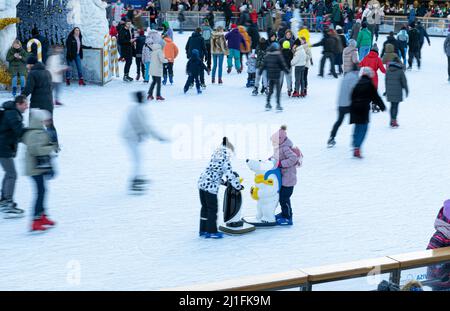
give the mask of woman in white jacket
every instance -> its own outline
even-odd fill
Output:
[[[305,49],[299,40],[296,40],[294,44],[294,54],[293,58],[291,62],[291,66],[293,69],[295,77],[295,81],[294,92],[292,97],[303,97],[305,87],[304,78],[304,72],[306,67],[307,61],[307,55]],[[300,86],[302,91],[299,93]]]
[[[160,44],[153,44],[151,47],[152,51],[151,56],[150,67],[149,72],[152,77],[152,82],[149,89],[147,99],[152,100],[154,99],[153,95],[153,91],[156,85],[156,100],[165,100],[161,95],[161,78],[163,74],[163,64],[169,62],[165,57]]]
[[[136,191],[143,190],[142,188],[147,182],[142,174],[141,162],[140,144],[149,138],[152,137],[162,142],[168,141],[154,129],[149,121],[144,104],[146,103],[145,98],[145,94],[142,92],[136,92],[134,95],[138,105],[131,107],[127,115],[122,135],[128,146],[130,151],[134,166],[131,182],[131,189]]]

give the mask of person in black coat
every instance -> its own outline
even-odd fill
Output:
[[[383,47],[382,52],[380,56],[382,59],[385,53],[385,49],[387,44],[392,44],[394,47],[394,51],[395,53],[403,58],[405,57],[404,53],[404,49],[401,49],[398,40],[396,39],[393,31],[391,31],[388,36],[386,41],[383,43]]]
[[[0,208],[6,216],[10,217],[21,216],[24,212],[24,211],[16,207],[17,203],[14,203],[13,199],[17,174],[15,167],[14,161],[17,151],[18,143],[25,131],[22,121],[23,121],[22,113],[24,113],[28,108],[28,103],[26,97],[22,96],[17,96],[14,101],[5,102],[2,107],[3,109],[0,113],[0,163],[5,173],[2,184],[0,206]]]
[[[257,48],[259,43],[260,37],[257,26],[256,24],[250,23],[247,28],[247,32],[251,39],[251,49],[254,50]]]
[[[409,49],[408,52],[408,69],[412,69],[412,66],[414,58],[416,59],[418,66],[419,70],[420,68],[421,63],[420,56],[420,32],[415,28],[415,24],[414,22],[410,24],[410,29],[408,32],[409,39],[408,42]]]
[[[373,86],[372,78],[374,74],[373,70],[369,67],[362,67],[360,71],[360,79],[352,91],[350,111],[350,124],[355,124],[353,138],[353,144],[354,150],[353,157],[362,158],[360,149],[367,132],[369,120],[369,114],[372,103],[378,107],[383,112],[386,108],[374,85]]]
[[[233,14],[230,7],[229,3],[226,2],[228,1],[224,1],[222,5],[222,9],[224,13],[225,17],[225,23],[226,21],[225,28],[228,29],[231,21]]]
[[[119,34],[118,44],[120,45],[121,49],[121,57],[125,59],[124,75],[123,80],[127,82],[133,81],[133,79],[129,76],[129,72],[132,64],[133,54],[134,45],[136,40],[133,36],[131,26],[131,21],[127,20],[126,24],[121,30]]]
[[[272,107],[270,103],[271,97],[274,91],[274,88],[276,88],[277,111],[283,111],[280,103],[281,89],[281,85],[280,81],[281,71],[283,71],[287,74],[289,74],[289,71],[281,53],[279,49],[279,43],[272,43],[269,47],[261,68],[259,68],[259,76],[266,70],[269,90],[267,97],[266,110],[270,110]]]
[[[69,34],[66,40],[66,58],[68,66],[71,67],[71,65],[74,61],[76,66],[79,80],[79,85],[85,85],[83,74],[81,61],[83,58],[83,49],[90,49],[91,47],[83,45],[82,36],[80,29],[76,26]],[[66,84],[70,86],[70,81],[72,77],[72,70],[66,70]]]
[[[192,52],[194,49],[198,51],[200,60],[201,59],[202,61],[207,53],[206,44],[204,39],[202,36],[201,32],[202,32],[201,28],[196,28],[196,29],[188,40],[186,45],[185,47],[187,58],[190,59],[192,55]],[[207,86],[205,84],[204,74],[203,70],[200,74],[200,81],[203,87]]]
[[[420,21],[418,21],[417,26],[417,30],[418,30],[420,35],[419,40],[420,45],[419,52],[419,57],[421,60],[421,50],[423,46],[426,37],[429,46],[431,46],[431,44],[428,33],[427,32]]]
[[[141,70],[142,72],[142,76],[145,77],[145,65],[142,61],[142,58],[143,48],[145,44],[146,38],[144,30],[139,30],[139,35],[136,39],[135,57],[137,73],[136,79],[137,81],[139,80],[141,75]]]
[[[200,57],[200,52],[196,49],[191,50],[191,56],[187,64],[186,69],[186,73],[188,74],[188,78],[184,87],[184,94],[188,91],[190,86],[195,82],[198,94],[202,94],[200,87],[200,82],[199,80],[202,75],[204,75],[204,71],[207,71],[209,75],[208,69]]]
[[[321,41],[311,46],[314,47],[319,46],[323,46],[323,50],[322,53],[323,55],[320,64],[319,76],[322,77],[324,76],[324,67],[327,59],[329,59],[331,64],[330,66],[331,72],[334,78],[338,78],[338,76],[335,71],[335,55],[337,52],[338,42],[336,37],[331,36],[328,32],[324,31],[324,35]]]
[[[40,34],[39,30],[37,28],[33,28],[32,31],[32,38],[35,39],[39,40],[41,42],[42,54],[42,62],[45,63],[46,63],[48,56],[49,46],[49,42],[47,38],[41,35]],[[31,49],[31,53],[33,53],[37,58],[37,45],[33,44]]]

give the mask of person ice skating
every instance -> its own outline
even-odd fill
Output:
[[[22,114],[28,109],[28,103],[26,97],[22,96],[18,96],[12,101],[3,103],[0,112],[0,163],[5,173],[2,184],[0,206],[0,210],[4,215],[5,218],[21,217],[24,212],[22,209],[17,208],[17,204],[14,201],[14,194],[17,175],[14,160],[17,153],[18,142],[20,141],[25,131],[23,124],[23,118]]]
[[[204,22],[201,28],[202,32],[202,36],[204,40],[206,48],[205,58],[207,63],[208,70],[211,70],[211,38],[213,30],[212,29],[209,24],[209,20],[204,18]]]
[[[450,83],[450,31],[446,39],[445,39],[443,47],[444,47],[444,52],[447,57],[448,67],[448,80]]]
[[[331,31],[324,31],[323,37],[321,41],[311,46],[313,47],[322,46],[324,47],[322,53],[323,55],[321,59],[319,73],[319,77],[324,77],[324,69],[327,58],[330,60],[330,69],[331,73],[334,78],[338,78],[338,77],[335,71],[335,53],[337,52],[338,44],[338,39],[334,36],[333,36]]]
[[[377,73],[379,69],[382,73],[386,73],[386,70],[384,66],[382,61],[378,55],[378,48],[376,44],[374,44],[370,51],[368,55],[364,57],[362,61],[359,63],[360,67],[370,67],[373,71],[374,74],[372,80],[374,85],[377,90],[378,88],[378,75]]]
[[[308,84],[308,78],[309,70],[313,64],[313,59],[311,51],[310,44],[307,43],[305,38],[300,38],[300,40],[304,49],[306,52],[307,56],[307,60],[304,72],[303,73],[303,78],[305,86],[304,90],[303,97],[306,97],[307,96]]]
[[[431,44],[429,36],[426,30],[423,26],[420,20],[417,23],[417,27],[416,27],[420,35],[419,38],[419,45],[420,43],[419,50],[419,57],[421,60],[421,51],[426,38],[427,41],[429,46],[431,46]]]
[[[257,71],[256,72],[255,85],[251,95],[257,96],[258,94],[260,80],[262,84],[261,93],[265,93],[267,89],[268,86],[267,81],[267,74],[264,70],[262,74],[259,73],[261,68],[263,67],[264,60],[267,52],[267,42],[265,38],[261,37],[256,50],[257,57],[256,62]]]
[[[139,81],[141,77],[141,71],[142,73],[142,77],[145,78],[145,64],[143,61],[143,50],[146,40],[145,31],[142,29],[138,31],[139,34],[137,38],[136,38],[134,51],[136,67],[136,81]]]
[[[338,72],[340,75],[344,73],[342,68],[343,62],[343,51],[347,46],[347,41],[341,26],[336,26],[336,37],[338,42],[337,49],[335,55],[335,64],[338,68]]]
[[[374,74],[373,70],[369,67],[362,67],[359,74],[360,78],[358,82],[353,89],[351,97],[350,116],[350,123],[355,124],[353,136],[353,144],[354,150],[352,155],[356,158],[362,158],[361,151],[361,147],[366,135],[368,127],[370,107],[371,103],[379,107],[381,111],[385,111],[385,106],[376,89],[372,81]]]
[[[357,46],[357,42],[355,40],[351,39],[350,38],[348,46],[343,50],[343,69],[344,75],[349,72],[353,70],[355,65],[359,65],[359,58]]]
[[[25,175],[30,176],[34,181],[36,188],[36,198],[34,206],[33,219],[31,227],[31,232],[44,231],[56,224],[47,217],[45,205],[46,184],[46,180],[50,179],[54,177],[54,170],[48,161],[49,165],[45,168],[39,167],[39,159],[46,157],[50,158],[52,154],[56,152],[58,148],[56,144],[52,143],[48,134],[43,125],[51,121],[51,115],[48,111],[39,109],[30,109],[30,120],[28,128],[26,132],[23,136],[23,142],[26,146],[25,165]]]
[[[358,34],[357,41],[357,46],[359,50],[359,55],[361,61],[368,53],[369,53],[372,46],[372,37],[373,39],[372,33],[368,30],[366,22],[362,22],[362,27]]]
[[[282,185],[279,194],[279,201],[281,209],[281,212],[275,216],[276,220],[279,225],[293,225],[293,216],[290,198],[293,194],[294,188],[297,182],[297,167],[301,166],[303,156],[299,149],[293,145],[292,141],[287,136],[287,127],[283,125],[282,127],[271,136],[271,140],[274,151],[271,159],[276,159],[278,162],[278,166],[281,170],[281,177]]]
[[[288,74],[283,71],[280,72],[280,89],[282,89],[284,80],[286,77],[287,89],[287,93],[289,97],[292,95],[292,81],[291,66],[291,62],[293,58],[293,53],[291,49],[291,45],[289,40],[284,40],[282,45],[282,49],[281,53],[282,55],[288,71]]]
[[[399,127],[397,120],[398,110],[399,104],[403,99],[403,89],[407,98],[408,94],[408,89],[407,80],[404,71],[404,67],[397,55],[393,60],[393,61],[389,63],[385,79],[386,91],[386,95],[387,99],[391,104],[390,117],[391,115],[390,126],[394,128]]]
[[[163,82],[162,80],[163,85],[166,85],[168,77],[169,79],[170,84],[173,84],[173,70],[175,58],[177,57],[179,52],[178,48],[171,38],[169,36],[165,36],[164,39],[165,43],[166,43],[164,47],[164,55],[168,62],[163,64]]]
[[[273,108],[270,103],[274,88],[276,89],[276,97],[277,105],[276,107],[277,111],[283,111],[280,100],[281,94],[280,75],[282,70],[287,74],[289,72],[279,49],[279,44],[275,42],[271,44],[268,50],[262,66],[259,70],[260,76],[265,70],[267,73],[269,91],[267,95],[267,102],[265,107],[267,111]]]
[[[207,238],[222,238],[223,234],[217,230],[217,222],[218,200],[217,196],[219,189],[224,177],[236,190],[244,190],[239,180],[233,172],[230,159],[234,151],[234,147],[225,136],[221,145],[215,150],[205,171],[200,176],[198,182],[199,193],[201,205],[200,220],[199,236]]]
[[[428,250],[432,250],[450,246],[450,200],[446,200],[443,204],[439,211],[434,224],[435,232],[431,238],[427,247]],[[432,280],[436,280],[433,283],[432,289],[437,291],[442,290],[448,290],[450,287],[450,266],[447,262],[443,264],[440,264],[429,267],[427,273],[427,279]]]
[[[149,75],[151,58],[152,51],[151,47],[152,45],[157,43],[161,45],[162,46],[164,46],[165,42],[156,30],[149,30],[147,34],[145,43],[143,48],[142,57],[142,61],[144,62],[145,66],[145,70],[144,83],[148,83],[149,82],[150,74]]]
[[[121,48],[121,57],[125,59],[124,75],[123,80],[126,82],[130,82],[134,79],[129,76],[129,72],[132,64],[133,54],[133,50],[136,39],[134,37],[131,27],[132,27],[131,23],[128,19],[125,25],[120,31],[118,43]]]
[[[34,27],[31,32],[32,34],[32,39],[37,39],[41,44],[42,58],[42,62],[46,64],[50,43],[49,45],[49,41],[45,36],[41,35],[41,34],[38,28]],[[31,50],[31,54],[38,58],[38,50],[37,45],[32,45]]]
[[[383,48],[381,53],[380,56],[382,59],[384,64],[388,63],[384,61],[385,59],[384,55],[388,52],[386,49],[389,43],[393,47],[389,47],[389,53],[394,53],[400,57],[403,57],[402,53],[403,53],[402,49],[400,48],[400,44],[398,40],[395,37],[394,32],[391,31],[388,36],[387,39],[383,44]],[[386,60],[389,61],[393,58],[393,54],[386,56]]]
[[[63,82],[63,73],[70,68],[63,64],[62,55],[64,51],[63,47],[59,45],[55,45],[53,48],[51,53],[47,60],[47,70],[51,73],[52,79],[52,83],[54,94],[54,104],[57,106],[61,106],[62,104],[60,100],[60,96],[61,86]]]
[[[243,57],[245,54],[247,60],[249,56],[249,54],[251,51],[251,47],[252,41],[251,43],[251,38],[247,32],[244,26],[239,26],[238,29],[240,34],[241,34],[244,39],[245,43],[241,43],[240,46],[240,56],[241,72],[243,69]]]
[[[407,56],[408,44],[409,38],[406,26],[402,26],[402,27],[398,34],[397,33],[397,38],[399,46],[400,52],[401,56],[403,60],[403,63],[406,67],[407,60]]]
[[[347,72],[344,76],[343,80],[341,81],[337,103],[338,109],[338,117],[332,128],[329,139],[327,143],[329,148],[334,147],[336,143],[335,138],[337,134],[338,130],[342,123],[344,119],[346,114],[350,114],[351,105],[352,101],[352,93],[354,88],[359,80],[359,68],[357,64],[353,64],[352,70]]]
[[[152,100],[154,99],[153,95],[153,91],[156,85],[156,99],[161,101],[166,99],[161,96],[161,78],[163,74],[163,65],[169,62],[165,57],[160,44],[153,44],[151,47],[152,51],[150,64],[149,73],[152,77],[152,82],[149,88],[147,99]]]
[[[173,30],[170,26],[168,22],[169,21],[164,21],[162,24],[163,29],[162,34],[162,36],[166,36],[170,37],[171,40],[173,40]]]
[[[247,80],[246,87],[251,88],[249,87],[254,87],[256,78],[256,56],[253,52],[248,59],[246,64],[247,66],[247,70],[248,76]]]
[[[227,58],[227,73],[231,73],[231,70],[233,66],[233,61],[234,59],[234,64],[237,72],[240,73],[242,72],[242,68],[240,58],[240,45],[242,44],[247,47],[246,43],[243,37],[237,28],[237,24],[232,24],[231,27],[232,30],[225,35],[225,39],[227,40],[227,44],[229,49],[229,54]]]
[[[305,73],[306,65],[308,61],[308,56],[303,45],[302,45],[300,40],[297,39],[294,43],[294,53],[293,57],[291,61],[292,70],[294,73],[295,81],[294,88],[294,92],[291,97],[304,97],[306,89],[305,80]]]
[[[361,20],[359,19],[357,19],[355,23],[352,27],[351,32],[351,39],[357,41],[358,36],[361,29]]]
[[[75,63],[77,71],[79,81],[79,85],[82,86],[86,85],[83,76],[82,64],[81,62],[83,58],[83,49],[91,49],[91,47],[83,45],[83,40],[80,28],[75,27],[69,34],[66,40],[66,59],[69,66],[73,63]],[[66,84],[69,85],[72,78],[72,70],[68,70],[66,73]]]
[[[212,34],[211,41],[211,50],[213,62],[213,66],[212,70],[211,81],[214,85],[215,81],[216,75],[217,68],[218,70],[218,83],[221,84],[223,83],[222,77],[223,67],[223,62],[225,55],[228,55],[229,53],[222,26],[218,26]]]
[[[17,94],[18,86],[17,82],[20,81],[20,86],[22,90],[25,86],[25,80],[27,71],[26,68],[26,62],[28,54],[22,47],[21,41],[15,39],[12,45],[7,54],[6,59],[9,64],[8,70],[12,78],[11,77],[12,94],[14,98]]]
[[[382,63],[387,66],[391,62],[396,58],[400,57],[399,56],[395,51],[395,48],[393,44],[387,43],[389,44],[386,44],[383,50]]]
[[[207,53],[206,46],[204,39],[201,34],[201,28],[197,27],[189,39],[185,47],[187,58],[190,59],[192,55],[192,51],[195,49],[199,52],[199,56],[202,61]],[[206,89],[206,86],[203,72],[201,72],[200,75],[200,82],[202,87]]]
[[[156,131],[151,124],[147,111],[147,106],[145,99],[145,92],[136,92],[132,94],[136,103],[130,108],[126,116],[125,125],[123,129],[122,135],[129,149],[131,155],[133,167],[131,178],[131,182],[130,189],[134,191],[139,191],[144,190],[143,188],[148,182],[143,172],[142,167],[141,147],[144,142],[150,138],[154,138],[161,142],[169,141]]]
[[[415,28],[415,23],[411,23],[410,25],[410,29],[408,32],[408,70],[411,70],[414,59],[416,59],[418,68],[419,70],[421,65],[420,52],[420,35],[419,31]]]
[[[200,82],[200,78],[203,71],[207,71],[209,75],[209,73],[208,69],[200,58],[200,54],[198,50],[194,49],[192,52],[191,57],[188,62],[186,68],[186,72],[188,76],[188,78],[184,87],[184,93],[187,93],[191,85],[195,82],[197,93],[200,94],[202,93],[200,86],[201,86]]]

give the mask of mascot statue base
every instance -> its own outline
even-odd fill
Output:
[[[229,182],[225,183],[226,188],[224,196],[223,210],[224,214],[224,224],[220,225],[219,230],[225,233],[230,234],[242,234],[251,232],[255,230],[255,226],[244,222],[242,219],[241,214],[242,196],[240,191],[233,188]]]
[[[247,165],[255,174],[255,185],[251,189],[251,195],[253,199],[257,200],[257,213],[256,217],[245,217],[244,221],[257,227],[270,227],[278,225],[275,218],[275,211],[278,205],[279,199],[279,193],[281,186],[281,172],[276,164],[276,160],[271,161],[269,160],[265,161],[247,160]]]

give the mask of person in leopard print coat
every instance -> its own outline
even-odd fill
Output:
[[[208,166],[199,178],[198,185],[200,196],[201,207],[200,224],[200,236],[211,237],[215,237],[217,234],[217,222],[218,200],[217,195],[219,188],[223,181],[223,176],[227,179],[235,189],[242,191],[243,187],[238,179],[233,172],[230,160],[231,154],[235,149],[225,136],[220,147],[216,149],[212,156]]]

